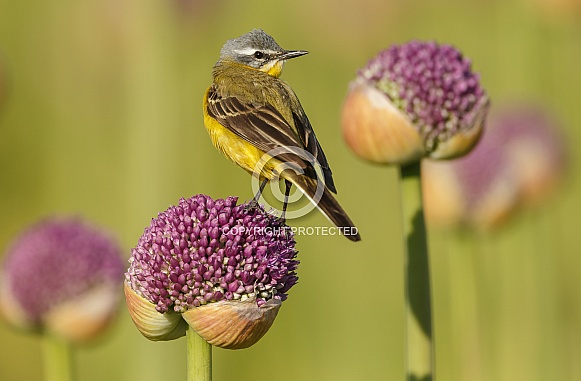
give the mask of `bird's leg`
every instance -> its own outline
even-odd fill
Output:
[[[293,184],[289,181],[285,179],[285,197],[283,205],[282,215],[281,216],[281,220],[285,221],[285,215],[288,203],[288,199],[292,185]]]
[[[261,181],[258,191],[253,198],[247,205],[247,209],[251,209],[259,206],[258,200],[259,200],[264,189],[269,179],[265,178]]]
[[[266,178],[264,178],[261,183],[258,191],[255,195],[253,201],[257,203],[259,203],[258,202],[265,187],[268,181],[268,179]]]

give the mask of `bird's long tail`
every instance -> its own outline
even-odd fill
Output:
[[[281,176],[289,181],[299,188],[320,211],[336,226],[342,229],[342,234],[352,241],[360,241],[361,239],[358,230],[349,217],[332,194],[322,182],[318,185],[321,189],[317,190],[318,180],[304,175],[298,174],[292,171],[285,171]],[[320,198],[317,203],[316,200],[320,193]]]

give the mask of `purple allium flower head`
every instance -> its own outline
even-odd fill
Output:
[[[439,143],[447,140],[459,131],[470,128],[474,123],[478,123],[479,113],[489,100],[479,82],[479,75],[471,70],[471,62],[452,46],[430,42],[412,41],[406,44],[393,46],[381,52],[368,62],[367,66],[359,71],[359,77],[371,83],[388,96],[394,105],[407,114],[422,136],[424,141],[426,152],[433,152]]]
[[[494,115],[491,121],[491,130],[497,137],[517,174],[521,189],[521,202],[533,204],[543,200],[554,188],[560,181],[565,173],[567,165],[567,149],[559,121],[549,110],[536,103],[522,103],[506,106]]]
[[[498,227],[516,212],[520,207],[530,206],[544,200],[561,180],[566,166],[566,152],[563,139],[559,131],[558,124],[545,108],[535,104],[526,103],[506,106],[492,112],[487,129],[477,146],[468,155],[449,162],[423,162],[422,179],[426,204],[426,214],[432,221],[443,225],[464,224],[481,229],[488,229]],[[447,212],[455,206],[460,211],[448,220]]]
[[[109,234],[76,218],[51,218],[41,222],[22,233],[8,250],[3,269],[3,285],[8,288],[10,299],[14,301],[32,324],[40,324],[48,311],[61,303],[77,298],[101,285],[116,287],[123,279],[123,263],[119,247]]]
[[[506,154],[503,149],[503,143],[497,135],[488,130],[483,137],[470,153],[465,156],[449,162],[442,162],[442,165],[447,165],[452,167],[457,173],[458,178],[461,179],[460,185],[465,196],[466,208],[471,209],[491,191],[491,187],[498,181],[503,181],[507,183],[515,177],[514,169],[507,165],[507,159]]]
[[[506,144],[516,144],[520,143],[532,145],[537,145],[531,148],[541,146],[542,153],[546,158],[555,167],[563,167],[566,160],[566,153],[564,139],[562,135],[560,123],[544,108],[538,105],[530,103],[523,103],[504,108],[495,114],[491,124],[498,139]]]
[[[129,268],[126,274],[126,281],[135,292],[156,306],[157,311],[163,313],[171,310],[182,313],[191,308],[223,300],[243,300],[254,297],[259,307],[271,299],[286,300],[288,290],[298,281],[295,271],[299,262],[295,258],[297,253],[292,232],[279,218],[266,212],[262,206],[237,205],[237,197],[215,200],[205,195],[197,195],[187,199],[180,199],[178,206],[172,206],[157,216],[145,230],[136,247],[132,249]]]
[[[513,211],[517,203],[518,191],[517,174],[514,167],[510,165],[507,155],[503,148],[503,142],[491,129],[487,129],[477,145],[466,156],[448,161],[438,161],[426,160],[422,161],[422,184],[426,219],[435,225],[446,226],[467,226],[481,230],[487,230],[495,227],[502,223]]]

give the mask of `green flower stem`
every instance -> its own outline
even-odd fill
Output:
[[[434,343],[432,333],[432,320],[429,264],[426,231],[423,212],[420,176],[420,162],[401,168],[400,173],[403,213],[404,232],[406,239],[404,243],[405,253],[405,302],[406,320],[405,324],[406,370],[408,381],[434,381]]]
[[[212,381],[212,346],[202,338],[189,326],[186,333],[187,339],[187,381]]]
[[[60,338],[50,334],[45,334],[42,338],[43,365],[44,377],[44,381],[74,381],[73,373],[71,347],[70,343]]]

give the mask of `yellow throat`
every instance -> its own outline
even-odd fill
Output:
[[[285,61],[283,60],[279,60],[281,61],[275,61],[268,63],[259,69],[262,71],[276,78],[278,78],[282,72],[284,65]]]

